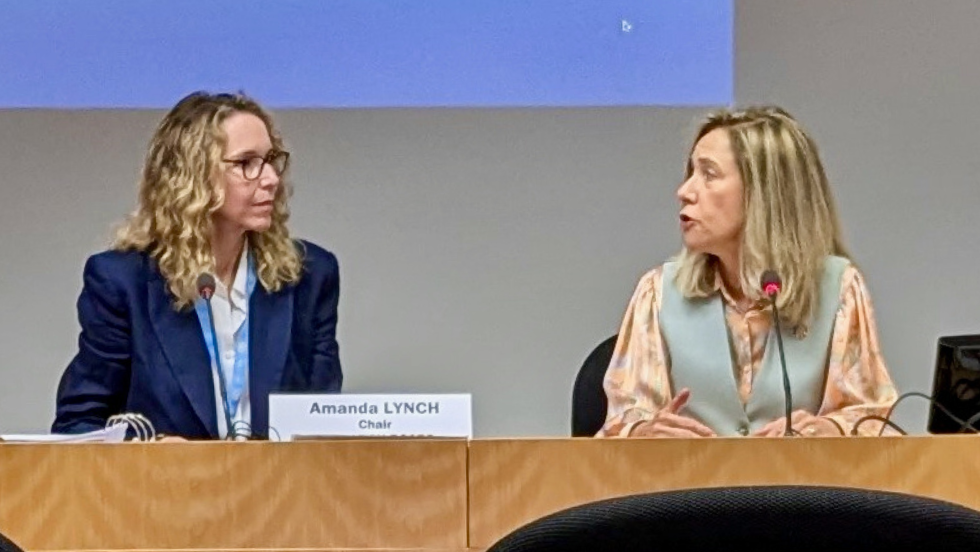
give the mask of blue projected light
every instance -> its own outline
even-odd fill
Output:
[[[227,91],[242,90],[272,107],[475,107],[506,106],[727,105],[733,98],[733,0],[311,0],[307,1],[171,0],[164,2],[125,0],[0,0],[0,108],[164,108],[192,90]]]

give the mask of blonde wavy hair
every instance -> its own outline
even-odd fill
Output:
[[[283,142],[269,114],[256,102],[243,94],[214,94],[195,92],[181,99],[158,125],[150,141],[139,186],[138,206],[116,230],[112,249],[145,251],[155,261],[173,296],[175,308],[182,309],[191,305],[197,297],[196,280],[202,272],[215,272],[214,260],[211,248],[212,216],[224,203],[225,193],[220,176],[223,169],[222,158],[227,139],[221,125],[233,114],[243,112],[258,116],[266,125],[274,148],[283,150]],[[266,290],[273,292],[300,279],[302,268],[302,254],[285,226],[289,216],[287,201],[293,189],[283,174],[274,199],[271,228],[261,233],[248,232],[247,241],[255,260],[257,277]]]
[[[739,259],[740,285],[746,296],[756,300],[762,299],[759,283],[762,273],[768,269],[776,270],[782,280],[782,290],[776,302],[782,319],[800,337],[805,336],[819,300],[819,289],[826,257],[832,255],[850,258],[843,241],[836,205],[815,142],[789,113],[777,106],[759,106],[736,111],[724,110],[709,115],[697,132],[693,145],[712,130],[726,129],[743,184],[743,207],[745,215]],[[709,254],[689,251],[685,248],[679,256],[679,266],[675,283],[686,297],[706,297],[714,292],[719,259]],[[691,177],[693,166],[688,158],[685,177]]]

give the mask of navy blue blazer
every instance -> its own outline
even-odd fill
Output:
[[[146,253],[107,251],[89,257],[84,268],[84,285],[76,306],[81,327],[77,353],[64,372],[58,389],[56,415],[51,431],[58,433],[77,433],[103,428],[109,416],[127,411],[143,414],[153,423],[157,432],[199,439],[218,438],[215,393],[210,358],[194,308],[177,311],[155,262]],[[249,301],[250,345],[249,385],[252,433],[257,436],[268,436],[268,397],[271,392],[339,392],[343,383],[336,333],[339,280],[338,262],[333,254],[313,244],[301,241],[305,269],[299,282],[269,294],[259,281]]]

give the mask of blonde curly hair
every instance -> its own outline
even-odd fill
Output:
[[[227,139],[221,125],[231,115],[242,112],[253,114],[265,122],[274,148],[283,150],[283,142],[269,114],[256,102],[243,94],[213,94],[195,91],[178,102],[158,125],[150,141],[139,186],[138,206],[116,230],[112,249],[143,251],[153,258],[167,283],[177,310],[189,307],[197,297],[196,280],[201,273],[215,271],[211,247],[212,217],[225,201],[224,189],[219,178]],[[273,292],[300,279],[302,268],[302,256],[297,244],[290,237],[286,224],[289,217],[288,200],[293,188],[283,175],[276,191],[270,228],[262,233],[248,232],[247,241],[254,257],[258,279],[266,290]]]
[[[798,337],[807,334],[812,315],[818,303],[820,282],[826,257],[832,255],[850,258],[844,243],[835,201],[815,143],[810,136],[790,114],[777,106],[758,106],[736,111],[722,110],[708,116],[696,134],[692,147],[707,134],[718,128],[727,132],[744,187],[743,204],[745,215],[739,262],[741,288],[747,296],[757,300],[762,298],[758,283],[764,270],[773,269],[781,275],[783,288],[776,302],[781,316]],[[679,257],[680,265],[674,282],[686,297],[705,297],[714,292],[715,275],[719,268],[717,258],[709,254],[684,250]],[[688,159],[685,175],[689,178],[694,168]]]

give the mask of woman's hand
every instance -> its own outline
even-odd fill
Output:
[[[792,429],[797,433],[805,437],[832,436],[839,436],[843,435],[839,427],[829,419],[816,416],[804,410],[797,410],[792,413],[791,417]],[[754,433],[753,436],[766,437],[776,437],[785,435],[786,418],[782,417],[767,424]]]
[[[716,436],[715,432],[700,422],[690,417],[679,414],[690,398],[690,389],[682,389],[670,403],[658,412],[652,420],[640,423],[635,426],[629,437],[669,437],[680,438],[711,437]]]

